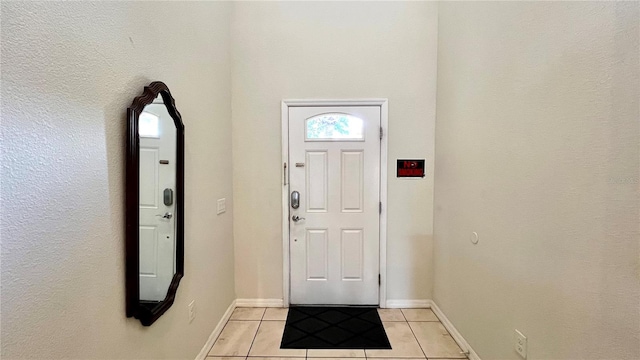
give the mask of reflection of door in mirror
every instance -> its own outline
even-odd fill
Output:
[[[162,96],[158,97],[154,102],[145,107],[139,118],[139,133],[140,137],[139,156],[139,252],[140,300],[155,302],[164,300],[175,271],[175,202],[165,198],[165,189],[176,190],[176,149],[177,133],[173,118],[169,114],[166,107],[162,102]]]

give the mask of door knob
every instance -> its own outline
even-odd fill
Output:
[[[169,212],[167,212],[163,215],[156,215],[157,217],[161,217],[165,219],[171,219],[173,216],[173,214]]]
[[[304,217],[300,217],[296,215],[293,215],[292,218],[293,221],[296,222],[300,221],[301,220],[305,220],[305,218]]]

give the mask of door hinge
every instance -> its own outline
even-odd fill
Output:
[[[380,139],[384,138],[383,137],[383,129],[384,128],[380,127]]]
[[[381,283],[381,276],[379,273],[378,278],[378,284],[380,287]]]
[[[382,204],[383,203],[379,202],[379,214],[381,214],[382,210]]]

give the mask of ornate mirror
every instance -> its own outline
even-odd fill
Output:
[[[126,317],[135,317],[148,327],[172,306],[180,280],[183,276],[184,254],[184,128],[180,114],[176,109],[174,100],[167,86],[161,82],[154,82],[144,88],[143,94],[135,98],[128,110],[128,122],[126,164]]]

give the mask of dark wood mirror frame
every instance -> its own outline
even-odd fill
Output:
[[[144,326],[148,326],[155,322],[158,318],[172,306],[181,279],[184,275],[184,125],[180,114],[175,106],[175,102],[167,86],[162,82],[156,81],[145,87],[142,95],[135,98],[128,110],[126,162],[126,294],[126,316],[138,318]],[[158,95],[162,96],[163,101],[176,126],[177,143],[176,166],[176,216],[176,234],[175,238],[176,254],[176,270],[169,287],[165,299],[154,306],[144,305],[140,302],[139,255],[139,147],[140,139],[138,129],[138,119],[145,107],[153,102]]]

